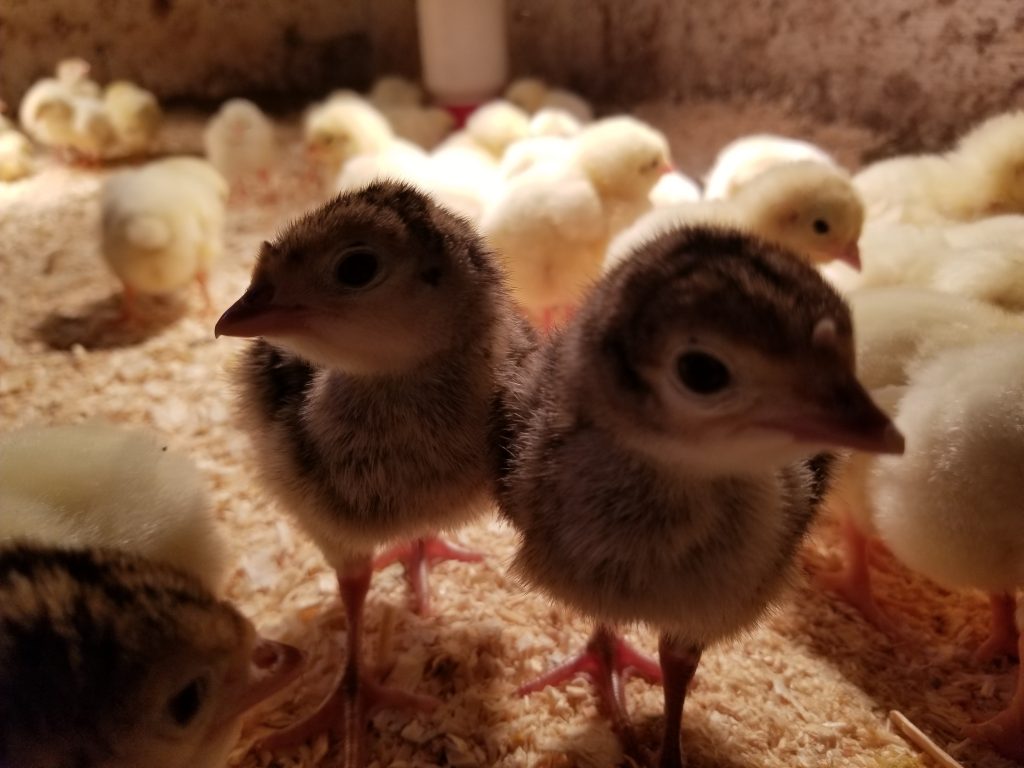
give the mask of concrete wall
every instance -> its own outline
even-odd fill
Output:
[[[513,71],[539,74],[577,89],[604,105],[621,106],[641,100],[716,95],[737,99],[751,94],[781,99],[820,118],[856,121],[891,135],[894,146],[934,145],[985,114],[1024,103],[1024,2],[1018,0],[526,0],[508,0]],[[375,70],[415,74],[418,60],[414,0],[1,0],[0,5],[0,95],[14,103],[26,86],[62,55],[79,54],[93,61],[99,79],[128,75],[168,98],[218,99],[233,93],[272,94],[297,100],[342,85],[364,86]]]

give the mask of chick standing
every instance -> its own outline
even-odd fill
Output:
[[[514,310],[492,255],[466,224],[414,189],[394,183],[374,183],[361,191],[339,196],[293,224],[261,251],[249,290],[217,322],[217,335],[264,338],[248,346],[237,373],[240,415],[253,441],[267,486],[310,534],[337,572],[348,621],[348,650],[341,683],[313,717],[271,741],[275,745],[292,744],[333,725],[344,712],[344,740],[348,763],[360,762],[364,750],[366,713],[375,706],[396,703],[426,707],[429,702],[375,686],[360,670],[363,603],[370,583],[373,553],[384,543],[417,539],[462,524],[486,508],[502,453],[504,398],[515,386],[517,361],[529,352],[532,342],[527,327]],[[435,555],[461,557],[433,540],[419,540],[411,570],[425,599],[425,560]]]
[[[174,568],[126,553],[101,549],[76,550],[28,544],[0,545],[0,763],[9,768],[39,768],[43,766],[90,766],[94,768],[221,768],[236,742],[243,714],[294,680],[299,670],[300,655],[293,648],[257,639],[252,626],[234,607],[211,596],[196,580]]]
[[[841,170],[818,162],[804,161],[784,164],[768,169],[738,189],[730,199],[667,206],[653,211],[640,219],[609,246],[605,268],[613,266],[633,251],[635,247],[660,232],[686,224],[701,223],[716,223],[735,226],[756,235],[779,243],[813,263],[820,264],[838,260],[856,269],[860,268],[859,240],[864,219],[863,206],[847,175]]]
[[[275,159],[277,149],[273,123],[254,103],[245,99],[231,99],[223,104],[207,124],[203,137],[206,157],[232,187],[243,190],[257,179],[264,185],[268,183],[269,171]]]
[[[208,306],[207,278],[209,270],[222,254],[227,184],[211,165],[197,158],[183,157],[158,161],[137,169],[122,171],[108,177],[102,190],[102,247],[105,260],[123,284],[122,317],[127,320],[135,315],[134,301],[136,294],[160,295],[178,290],[194,280],[199,284]]]
[[[120,156],[133,156],[149,154],[152,150],[161,126],[163,115],[158,101],[153,93],[128,81],[121,80],[107,84],[103,94],[103,106],[116,135],[118,145],[116,154]]]
[[[902,438],[855,378],[850,317],[841,299],[811,268],[781,249],[733,232],[692,227],[660,235],[601,281],[566,328],[544,349],[525,399],[526,424],[515,441],[510,473],[501,486],[501,507],[522,535],[512,568],[521,578],[605,625],[643,622],[657,627],[665,690],[665,727],[660,766],[681,767],[680,720],[686,689],[705,647],[754,623],[785,585],[795,551],[813,516],[824,478],[814,476],[805,458],[833,446],[856,446],[870,451],[901,452]],[[620,687],[613,681],[614,648],[600,668],[602,698],[621,724],[625,721]]]

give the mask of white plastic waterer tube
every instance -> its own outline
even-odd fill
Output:
[[[423,79],[427,89],[439,104],[458,110],[469,110],[499,93],[508,76],[508,63],[504,0],[417,0],[420,44]]]

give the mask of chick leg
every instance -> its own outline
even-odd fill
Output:
[[[976,663],[986,663],[1002,655],[1013,655],[1018,652],[1018,633],[1015,622],[1015,601],[1013,596],[1008,594],[992,593],[989,597],[991,609],[991,627],[989,637],[977,650],[973,656]]]
[[[967,733],[972,739],[992,745],[999,753],[1008,758],[1019,762],[1024,761],[1024,666],[1018,672],[1017,685],[1015,695],[1005,710],[995,717],[983,723],[971,726],[967,729]],[[1024,659],[1024,632],[1018,638],[1018,651],[1020,658]]]
[[[624,684],[630,671],[650,683],[657,684],[662,681],[662,670],[658,663],[639,652],[628,644],[607,625],[598,624],[582,652],[539,677],[519,687],[518,693],[523,696],[572,679],[581,674],[590,677],[597,689],[601,710],[612,722],[616,732],[625,735],[629,732],[628,718],[625,703]]]
[[[118,315],[117,324],[126,325],[134,321],[137,317],[136,306],[137,297],[135,291],[129,285],[125,284],[122,292],[119,317]]]
[[[844,568],[837,572],[819,574],[818,579],[822,586],[838,595],[859,610],[868,621],[883,631],[892,632],[894,628],[891,621],[881,609],[874,598],[869,565],[869,542],[867,536],[859,528],[848,511],[844,510],[842,514],[842,540],[846,563]]]
[[[681,727],[683,710],[688,687],[695,673],[703,650],[697,646],[682,644],[667,634],[662,634],[659,640],[659,654],[664,680],[664,704],[665,723],[659,764],[659,768],[681,768],[684,764],[681,746]]]
[[[463,548],[436,537],[427,537],[391,549],[377,557],[373,564],[374,570],[383,569],[396,562],[401,562],[413,588],[414,600],[414,610],[420,615],[428,615],[430,610],[429,569],[435,563],[444,561],[477,562],[483,560],[483,555]]]
[[[207,314],[212,310],[213,304],[209,290],[208,274],[204,271],[200,271],[196,273],[196,282],[200,291],[204,306],[204,310]]]
[[[301,745],[311,737],[336,727],[341,733],[344,757],[343,764],[347,768],[365,765],[367,721],[377,710],[388,708],[407,708],[428,712],[437,707],[437,701],[431,697],[419,696],[383,686],[367,678],[361,669],[362,623],[364,605],[372,575],[370,558],[360,559],[339,575],[339,586],[346,613],[348,646],[343,674],[337,687],[311,716],[261,742],[258,747],[272,751]]]

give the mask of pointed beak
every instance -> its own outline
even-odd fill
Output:
[[[214,331],[216,337],[225,336],[247,338],[290,334],[304,330],[309,311],[305,307],[293,305],[288,306],[274,303],[274,288],[266,283],[258,285],[254,283],[233,305],[226,310],[216,323]]]
[[[671,161],[665,160],[659,167],[660,174],[663,175],[674,172],[676,169]]]
[[[805,401],[791,407],[788,411],[760,422],[760,426],[790,435],[796,442],[823,448],[847,448],[870,453],[902,455],[906,441],[890,418],[877,406],[857,380],[852,379],[838,386],[825,398],[818,402]]]
[[[299,677],[304,667],[305,657],[304,653],[293,646],[275,641],[258,638],[252,650],[248,681],[232,704],[225,719],[229,721],[235,719],[254,707],[282,690]]]
[[[860,253],[858,243],[854,241],[845,246],[833,256],[834,258],[849,265],[854,269],[860,271],[861,267]]]

